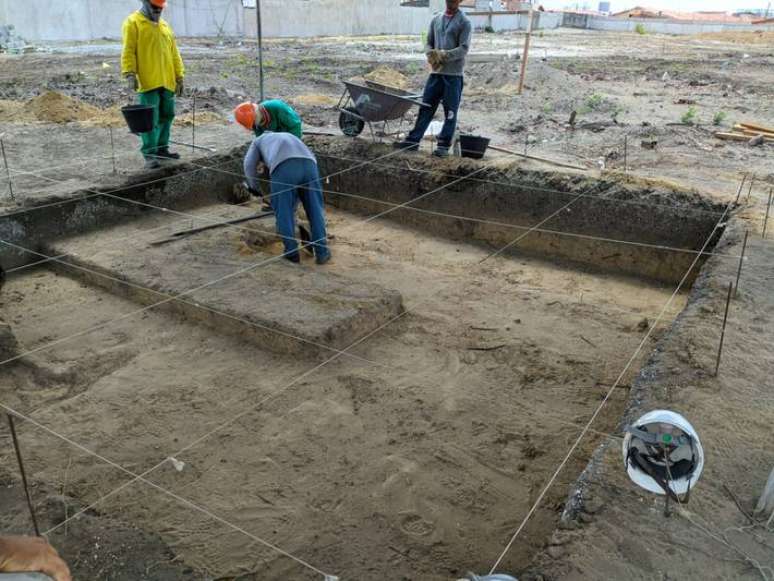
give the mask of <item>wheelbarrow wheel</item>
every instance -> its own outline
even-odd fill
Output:
[[[339,126],[343,134],[347,136],[355,137],[361,134],[365,126],[365,122],[360,118],[356,108],[352,107],[349,107],[341,111],[339,119]]]

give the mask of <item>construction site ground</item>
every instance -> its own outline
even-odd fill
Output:
[[[712,133],[744,120],[774,127],[774,53],[770,37],[740,34],[693,37],[595,33],[562,29],[535,34],[524,95],[515,95],[523,34],[476,34],[460,120],[462,131],[484,135],[508,149],[587,168],[588,176],[619,176],[675,184],[724,204],[734,201],[742,174],[755,174],[721,246],[726,257],[711,257],[693,290],[662,282],[600,272],[563,261],[509,253],[481,263],[494,249],[478,243],[442,238],[392,220],[362,224],[362,216],[331,208],[327,212],[335,261],[320,271],[307,256],[301,268],[277,263],[217,293],[193,293],[192,304],[226,310],[234,326],[159,308],[133,314],[148,299],[117,288],[129,283],[172,295],[222,274],[217,270],[279,255],[269,223],[209,232],[175,245],[151,250],[148,243],[195,221],[161,212],[114,227],[43,244],[39,252],[67,256],[72,266],[23,270],[9,277],[0,297],[1,315],[28,356],[3,366],[1,402],[138,475],[163,462],[147,479],[128,486],[51,535],[80,579],[320,579],[297,562],[153,487],[157,485],[320,568],[346,579],[446,580],[490,568],[546,485],[553,484],[500,568],[530,579],[772,579],[774,534],[746,518],[771,469],[771,408],[764,392],[771,375],[770,241],[760,240],[769,191],[774,185],[774,147],[716,140]],[[119,77],[117,44],[108,41],[19,56],[0,55],[0,124],[16,197],[0,194],[8,212],[155,176],[142,174],[136,136],[128,135],[116,108],[131,99]],[[266,96],[292,102],[309,128],[336,133],[341,81],[383,68],[381,77],[420,91],[426,72],[419,38],[371,37],[265,41]],[[689,506],[713,539],[682,518],[664,521],[658,505],[627,482],[620,461],[620,425],[635,401],[683,410],[710,440],[707,471]],[[226,120],[233,105],[258,93],[255,42],[181,39],[188,89],[172,139],[225,150],[247,143],[249,135]],[[132,479],[123,471],[21,421],[21,440],[45,530]],[[732,312],[724,376],[710,377],[727,282],[734,272],[744,229],[756,237],[741,285],[740,314]],[[23,494],[16,477],[10,440],[4,432],[2,530],[30,532]],[[315,326],[305,334],[303,318],[265,289],[268,277],[313,288]],[[281,346],[243,335],[242,318],[286,333]],[[553,473],[614,384],[617,388],[555,482]],[[214,203],[189,212],[231,217],[235,207]],[[490,151],[505,163],[556,170],[551,166]],[[323,366],[352,332],[364,341]],[[370,330],[346,306],[353,296],[369,314]],[[178,146],[185,159],[206,167],[206,152]],[[565,501],[579,481],[586,496],[574,509]],[[643,555],[642,539],[660,535],[660,546]],[[104,322],[105,327],[58,342]],[[193,129],[193,91],[199,120]],[[282,328],[283,313],[297,318]],[[632,525],[628,514],[647,514]],[[727,396],[733,405],[713,405]]]

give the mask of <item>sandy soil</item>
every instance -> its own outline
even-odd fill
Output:
[[[495,555],[504,534],[523,511],[618,371],[610,362],[623,357],[642,339],[642,319],[653,318],[669,292],[634,280],[595,276],[538,261],[499,259],[471,269],[487,250],[429,237],[389,223],[372,224],[367,231],[350,228],[352,218],[338,211],[330,217],[333,235],[336,273],[400,290],[410,314],[353,351],[378,366],[349,359],[332,363],[179,457],[187,466],[180,474],[166,464],[151,479],[320,567],[351,579],[386,573],[390,578],[445,579],[470,569],[482,571]],[[137,472],[147,469],[249,405],[274,392],[316,363],[274,356],[167,316],[149,312],[34,355],[34,367],[16,366],[13,387],[2,396],[51,427]],[[98,510],[160,536],[184,563],[215,576],[255,571],[255,579],[306,576],[300,567],[139,483],[105,502]],[[31,349],[137,306],[43,271],[11,280],[2,299],[24,349]],[[126,476],[49,438],[25,430],[24,444],[35,479],[65,487],[84,505],[125,481]],[[514,556],[524,566],[552,532],[563,504],[564,487],[558,486],[529,528],[531,542]],[[614,427],[628,391],[622,388],[596,428],[604,432]],[[563,481],[566,487],[581,470],[598,437],[589,439]],[[238,253],[240,234],[223,232],[219,234]]]
[[[383,366],[340,360],[298,383],[223,432],[180,456],[187,466],[179,473],[167,462],[151,479],[342,578],[448,579],[468,570],[487,570],[642,337],[641,321],[656,314],[672,291],[532,260],[501,259],[472,270],[483,248],[449,243],[392,225],[380,224],[337,238],[335,268],[342,273],[400,290],[411,313],[355,351]],[[521,35],[480,35],[476,38],[461,123],[462,130],[485,134],[504,146],[595,168],[623,170],[622,141],[628,138],[628,165],[632,173],[686,183],[727,201],[742,172],[756,172],[751,208],[742,212],[755,232],[760,232],[762,204],[772,181],[771,148],[716,141],[711,133],[743,119],[774,126],[771,44],[737,38],[697,38],[603,34],[562,30],[536,36],[525,96],[513,95]],[[286,385],[316,362],[279,357],[170,316],[150,312],[46,350],[4,373],[2,399],[136,472],[149,468],[228,418]],[[140,483],[107,500],[88,526],[115,555],[124,529],[152,535],[156,560],[172,567],[169,579],[243,575],[242,579],[306,578],[296,564]],[[293,100],[310,126],[335,127],[342,80],[386,65],[401,72],[418,89],[426,76],[417,38],[374,38],[268,42],[267,94]],[[60,118],[10,119],[0,122],[18,197],[24,202],[113,180],[109,130],[88,119],[54,124]],[[51,273],[30,271],[11,280],[1,295],[3,318],[11,324],[23,349],[33,348],[136,309],[135,305]],[[106,110],[129,100],[118,77],[115,45],[98,44],[53,54],[0,57],[0,97],[9,111],[29,111],[29,101],[51,90]],[[183,50],[199,113],[217,122],[196,127],[196,142],[223,148],[248,140],[242,130],[219,123],[234,104],[257,92],[253,45],[185,41]],[[35,481],[83,506],[127,480],[126,475],[24,427],[22,437]],[[564,506],[566,491],[606,433],[616,429],[629,390],[621,388],[543,504],[506,562],[514,571],[526,568],[550,537]],[[114,130],[117,176],[137,171],[140,161],[135,138]],[[106,559],[97,578],[119,579],[126,568],[120,559]],[[708,328],[697,325],[690,343],[712,351]],[[669,574],[691,579],[696,564],[678,562]],[[95,578],[95,568],[76,558],[78,578]],[[642,559],[642,578],[652,578],[660,563]],[[177,572],[165,547],[196,572]],[[697,395],[681,402],[711,406],[711,395]],[[331,218],[334,232],[352,218],[338,212]],[[132,578],[163,579],[140,566]],[[179,127],[174,136],[190,142],[192,127]],[[769,424],[752,423],[756,435],[770,436]],[[181,116],[192,113],[188,97],[178,103]],[[701,507],[721,507],[720,492]],[[756,310],[755,329],[771,313]],[[575,130],[567,126],[571,111],[579,112]],[[567,575],[561,562],[546,574]],[[25,526],[17,506],[12,526]],[[709,554],[716,548],[710,540],[698,548]],[[657,141],[656,150],[641,148],[641,141]],[[141,547],[126,557],[140,564]],[[613,538],[624,530],[614,526],[604,531]],[[580,548],[574,563],[586,564]],[[723,497],[723,521],[730,515]]]
[[[741,37],[674,37],[654,35],[612,34],[563,29],[536,34],[524,96],[514,94],[523,34],[477,34],[467,72],[465,98],[459,121],[462,131],[488,135],[499,145],[594,168],[623,169],[625,156],[631,171],[648,177],[667,178],[723,196],[733,195],[741,173],[755,172],[761,180],[771,175],[770,145],[752,149],[743,143],[718,141],[712,134],[743,120],[774,126],[771,47],[752,36],[746,45]],[[427,73],[417,37],[369,37],[268,41],[265,54],[267,96],[292,100],[308,125],[337,129],[338,114],[333,103],[341,96],[343,80],[387,67],[405,76],[409,89],[421,90]],[[109,111],[96,114],[98,125],[116,117],[115,108],[131,99],[118,76],[117,46],[106,42],[79,49],[63,47],[55,54],[14,56],[0,55],[0,95],[5,107],[29,108],[27,101],[53,90]],[[219,43],[188,39],[181,44],[188,69],[188,94],[177,105],[180,116],[190,115],[195,92],[198,116],[216,124],[199,126],[198,143],[215,146],[247,137],[219,125],[236,103],[257,93],[255,47],[247,43]],[[75,123],[55,126],[19,125],[0,121],[12,170],[41,172],[41,159],[55,159],[58,166],[74,159],[100,158],[60,169],[47,176],[87,184],[112,171],[108,130]],[[118,130],[115,137],[119,171],[133,171],[140,166],[135,139]],[[33,195],[54,185],[18,175],[17,191]],[[179,141],[190,142],[191,129],[183,126],[174,133]],[[574,130],[568,123],[572,110],[578,112]],[[640,146],[656,141],[655,150]],[[624,139],[628,140],[628,155],[624,155]]]

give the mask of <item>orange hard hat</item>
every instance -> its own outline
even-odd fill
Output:
[[[237,106],[234,111],[234,117],[235,121],[247,129],[252,131],[255,125],[256,119],[256,108],[254,104],[250,102],[244,102]]]
[[[152,5],[158,8],[165,8],[167,3],[166,0],[149,0]]]

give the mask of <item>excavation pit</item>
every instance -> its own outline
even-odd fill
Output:
[[[56,261],[11,273],[2,295],[4,319],[11,324],[24,358],[6,368],[2,401],[137,475],[150,470],[145,479],[323,570],[347,578],[447,579],[489,567],[652,324],[657,327],[583,443],[504,563],[503,570],[522,571],[548,540],[558,521],[568,486],[580,474],[598,443],[619,423],[634,376],[687,302],[684,292],[658,317],[674,290],[717,223],[722,211],[699,196],[661,186],[546,172],[511,163],[437,162],[351,141],[313,139],[323,175],[340,172],[324,182],[327,201],[334,263],[318,268],[309,257],[299,267],[276,260],[277,246],[244,247],[245,235],[270,236],[271,222],[249,222],[157,246],[150,243],[180,230],[256,211],[222,202],[239,177],[242,149],[193,175],[185,165],[170,170],[166,180],[107,195],[84,196],[0,218],[7,269],[55,257]],[[318,574],[143,482],[135,482],[96,506],[97,516],[118,518],[156,536],[201,578],[255,574],[255,578],[320,579]],[[22,422],[23,445],[31,478],[67,493],[84,507],[131,480],[129,475]],[[105,523],[102,542],[110,543],[112,529]],[[179,472],[167,457],[183,463]]]

